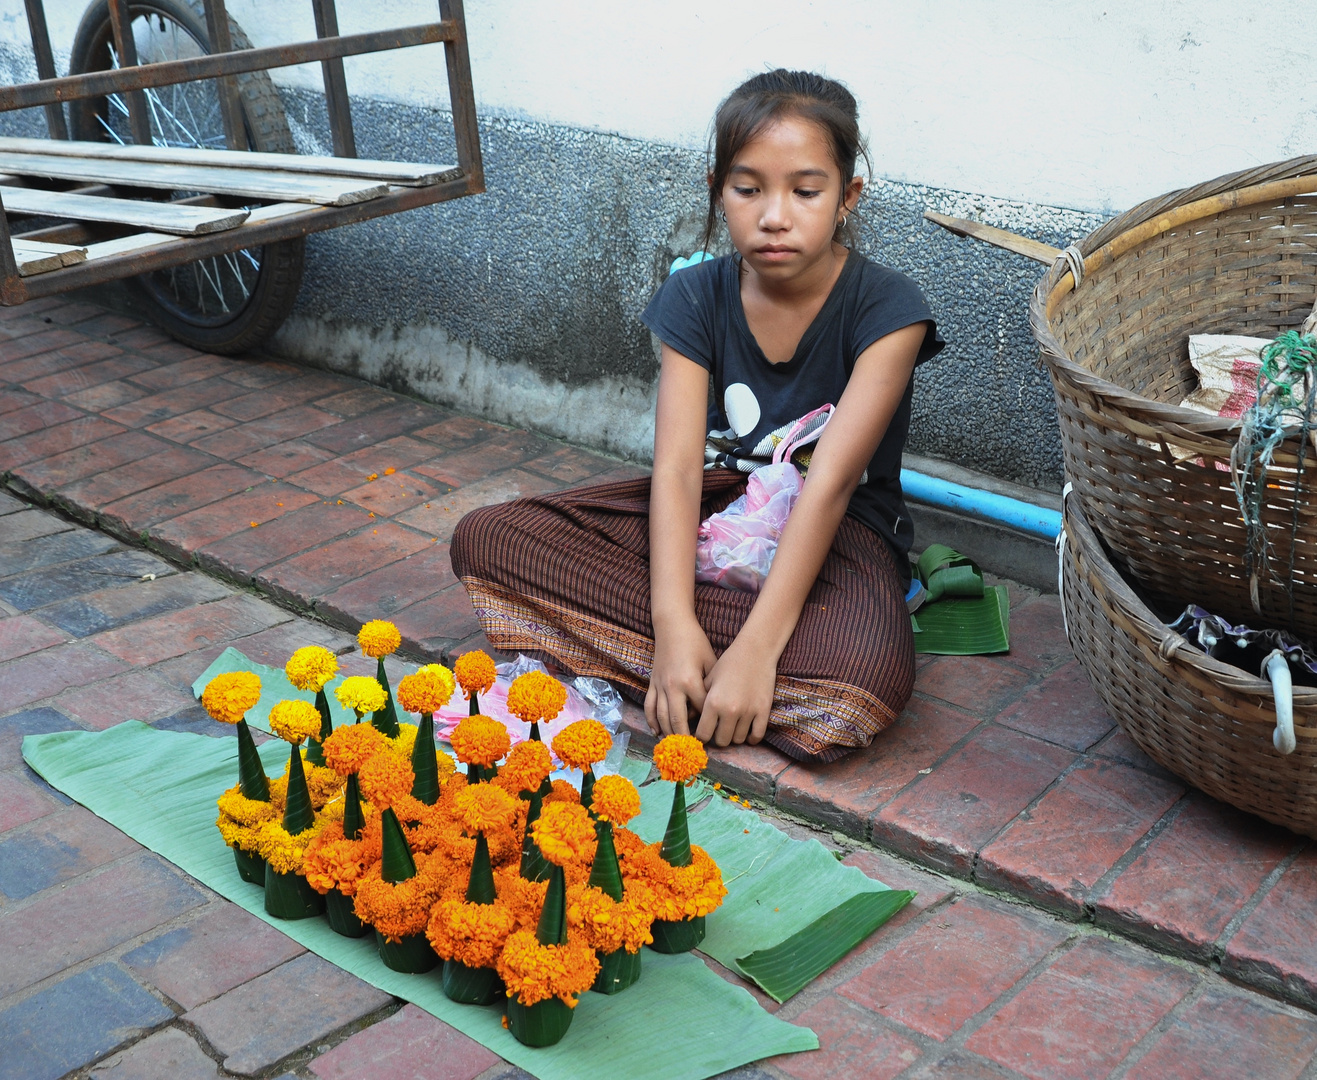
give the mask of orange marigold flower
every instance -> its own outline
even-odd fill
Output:
[[[320,691],[337,672],[338,665],[336,656],[329,650],[320,646],[313,645],[300,648],[294,652],[285,665],[285,673],[292,684],[300,690],[315,692]]]
[[[478,715],[464,718],[454,730],[450,738],[454,751],[461,762],[488,767],[494,764],[508,753],[510,746],[510,736],[503,724],[487,716]]]
[[[694,777],[706,767],[708,759],[705,745],[695,736],[673,734],[659,741],[654,750],[653,759],[664,781],[684,782]]]
[[[495,662],[484,651],[476,649],[465,653],[454,662],[453,668],[454,674],[465,695],[469,699],[472,692],[485,693],[493,686],[496,678]]]
[[[333,693],[343,707],[354,710],[359,716],[382,709],[387,701],[387,695],[380,683],[372,676],[349,676],[338,685]]]
[[[357,635],[359,645],[366,656],[378,659],[392,654],[401,645],[401,635],[396,626],[390,622],[383,620],[372,620],[363,624]]]
[[[607,730],[599,721],[592,719],[582,719],[566,726],[552,740],[553,752],[570,768],[584,770],[596,763],[603,761],[612,745],[612,740]]]
[[[569,928],[579,934],[591,948],[602,954],[612,953],[623,947],[634,955],[642,946],[653,942],[650,928],[653,920],[647,903],[633,903],[631,895],[624,895],[623,902],[617,902],[597,887],[575,886],[568,890],[566,914]],[[648,887],[637,882],[628,888],[639,894]]]
[[[401,679],[396,689],[396,701],[406,712],[432,715],[448,703],[454,692],[454,679],[448,668],[437,664],[423,666],[416,672]]]
[[[547,860],[559,866],[564,866],[570,862],[584,858],[595,842],[595,829],[588,812],[580,804],[558,803],[547,803],[532,827],[534,840]]]
[[[548,747],[540,741],[528,740],[513,747],[494,782],[518,798],[523,791],[535,792],[553,769]]]
[[[506,984],[509,997],[516,996],[521,1003],[528,1006],[556,996],[571,1008],[577,1005],[577,996],[591,987],[599,971],[599,962],[593,950],[588,945],[569,942],[565,945],[543,946],[532,931],[516,931],[508,937],[498,961],[497,969]]]
[[[321,729],[322,719],[319,711],[313,703],[295,699],[279,701],[271,710],[268,719],[271,731],[279,737],[293,744],[298,744],[313,736],[318,736]]]
[[[208,713],[214,720],[235,725],[261,698],[261,684],[259,676],[250,672],[231,672],[217,675],[207,684],[202,695],[202,703]]]
[[[623,825],[640,813],[640,798],[634,783],[619,775],[609,775],[598,779],[593,788],[591,808],[597,818],[618,825]]]
[[[516,930],[517,924],[513,913],[500,904],[476,904],[454,899],[444,899],[434,907],[427,928],[427,937],[438,955],[445,960],[454,959],[472,968],[493,968],[508,936]]]
[[[565,705],[567,698],[566,688],[557,680],[540,671],[529,671],[513,680],[508,692],[507,703],[508,711],[526,723],[547,721],[556,717]]]
[[[357,881],[370,865],[380,857],[378,829],[373,836],[376,843],[373,847],[368,837],[372,835],[367,831],[357,840],[350,840],[344,837],[341,821],[332,821],[308,844],[303,860],[303,873],[310,885],[323,895],[333,888],[348,897],[355,893]]]
[[[362,793],[377,810],[390,806],[401,797],[409,795],[414,781],[414,774],[409,764],[392,753],[381,753],[373,756],[362,765],[358,775]]]
[[[517,801],[501,789],[490,784],[481,783],[464,787],[455,797],[454,808],[468,831],[485,833],[508,826],[516,816],[518,807]]]
[[[521,877],[518,862],[501,869],[495,869],[496,891],[499,903],[509,910],[515,917],[518,929],[535,931],[541,915],[548,887],[548,880],[532,882]]]
[[[580,791],[568,781],[561,779],[554,779],[551,784],[551,793],[545,796],[543,801],[545,805],[552,803],[561,803],[569,805],[580,805]]]
[[[418,871],[416,877],[397,883],[385,882],[379,874],[379,866],[374,866],[358,881],[353,908],[359,918],[375,927],[388,941],[395,943],[407,936],[424,932],[429,921],[431,910],[443,891],[443,881],[440,876],[426,871],[427,855],[420,853],[415,855]]]
[[[388,748],[388,739],[371,724],[358,723],[340,726],[324,741],[323,750],[326,762],[335,772],[344,777],[359,772],[364,763]]]
[[[708,914],[719,906],[727,892],[719,869],[707,852],[695,845],[691,845],[692,863],[684,867],[674,867],[661,857],[661,843],[654,843],[630,855],[623,861],[623,874],[629,891],[636,880],[648,888],[644,901],[654,919],[678,921]]]

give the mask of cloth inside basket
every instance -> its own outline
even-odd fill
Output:
[[[1317,686],[1317,651],[1287,631],[1275,629],[1254,629],[1242,624],[1236,625],[1195,605],[1189,605],[1181,615],[1167,626],[1215,659],[1255,674],[1261,673],[1266,659],[1278,648],[1288,660],[1293,681],[1299,685]]]

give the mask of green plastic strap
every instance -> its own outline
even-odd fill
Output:
[[[906,890],[890,890],[886,892],[861,894],[852,897],[785,941],[771,948],[757,951],[736,960],[736,968],[760,986],[776,1001],[784,1002],[848,953],[853,947],[910,903],[916,894]]]

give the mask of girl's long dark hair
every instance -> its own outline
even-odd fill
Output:
[[[838,82],[810,72],[777,69],[751,77],[734,90],[718,107],[708,155],[709,201],[702,246],[707,251],[716,233],[721,193],[737,154],[768,125],[786,116],[796,116],[817,124],[825,133],[844,188],[854,175],[859,159],[869,166],[867,151],[859,131],[857,102],[848,89]],[[848,220],[846,228],[839,228],[835,240],[844,241],[853,238],[855,226]]]

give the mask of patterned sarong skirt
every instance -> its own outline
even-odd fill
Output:
[[[636,702],[644,702],[654,654],[649,569],[649,481],[648,477],[565,491],[477,509],[460,520],[450,548],[453,568],[464,584],[486,635],[495,647],[550,659],[574,674],[606,678]],[[866,745],[897,718],[911,696],[915,674],[912,630],[893,553],[875,533],[847,516],[842,524],[778,666],[773,708],[765,741],[800,761],[829,762]],[[696,615],[717,655],[731,644],[753,606],[755,596],[697,582],[695,589]],[[700,519],[722,509],[744,490],[746,476],[727,470],[705,472]]]

